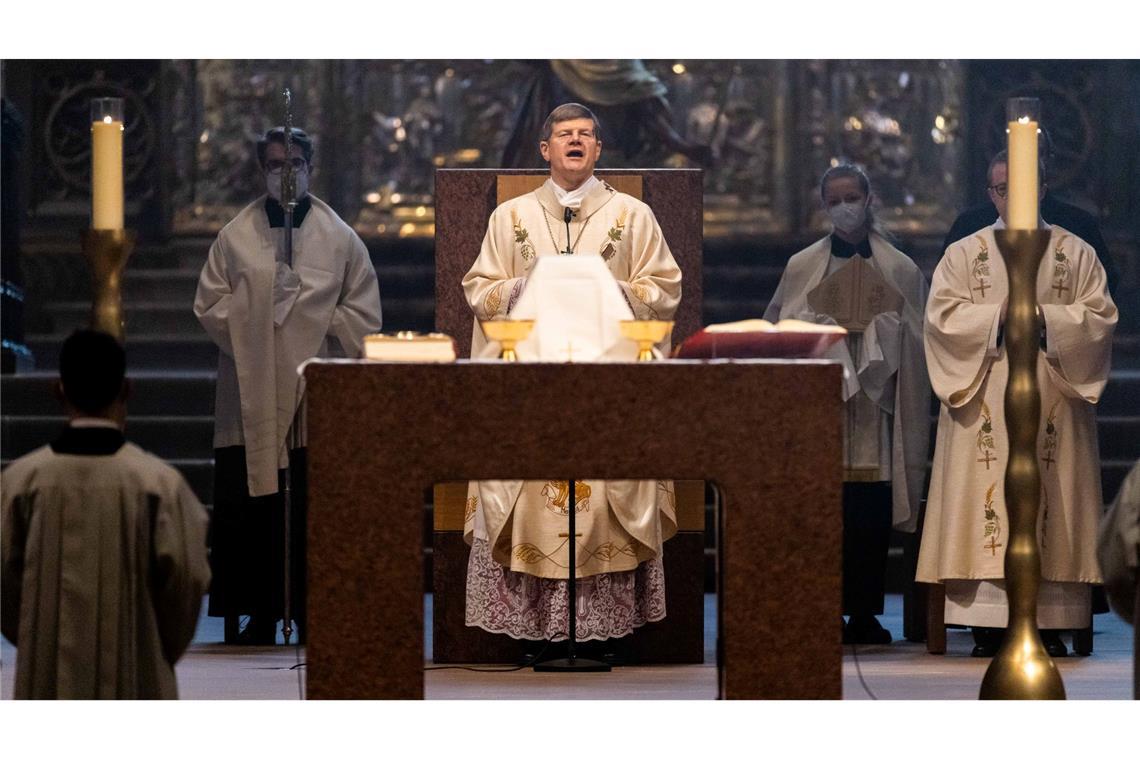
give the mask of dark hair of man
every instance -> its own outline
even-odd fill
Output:
[[[587,118],[592,120],[595,140],[601,142],[601,130],[600,123],[592,111],[584,105],[572,102],[563,104],[555,108],[546,119],[542,128],[541,141],[547,142],[551,139],[554,123]]]
[[[257,155],[260,166],[265,167],[267,150],[269,143],[278,143],[284,146],[287,142],[284,127],[273,127],[257,142]],[[294,127],[292,131],[292,142],[301,148],[303,158],[308,163],[312,163],[313,145],[311,138],[301,129]]]
[[[995,165],[1000,164],[1004,164],[1008,166],[1008,150],[1000,150],[991,160],[987,169],[987,184],[992,183],[992,171]],[[1038,163],[1039,181],[1039,185],[1044,185],[1046,182],[1046,166],[1044,160],[1039,158]]]
[[[125,351],[116,338],[106,333],[92,330],[76,330],[64,341],[59,358],[60,377],[65,397],[70,404],[81,412],[94,415],[104,412],[120,394],[125,374]]]

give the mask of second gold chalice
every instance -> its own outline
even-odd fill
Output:
[[[662,320],[622,320],[620,324],[622,335],[626,338],[638,343],[638,361],[650,361],[654,359],[652,350],[654,345],[662,340],[672,332],[674,321]]]
[[[481,328],[488,340],[499,342],[501,347],[500,359],[507,361],[519,361],[514,347],[518,342],[525,339],[530,333],[534,324],[534,320],[480,320]]]

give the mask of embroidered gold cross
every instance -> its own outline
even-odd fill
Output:
[[[984,549],[991,549],[991,556],[996,556],[996,548],[1000,548],[1004,545],[996,542],[996,536],[991,536],[988,544],[983,545]]]
[[[979,280],[979,286],[973,288],[973,290],[980,291],[981,298],[985,298],[985,292],[987,288],[992,287],[984,280]]]
[[[1058,279],[1055,284],[1052,288],[1057,291],[1057,298],[1060,299],[1063,292],[1069,290],[1069,288],[1064,286],[1062,280]]]
[[[568,538],[570,534],[566,533],[560,533],[559,532],[558,537]],[[574,533],[575,537],[582,537],[582,533]]]
[[[1046,470],[1050,469],[1050,465],[1057,461],[1051,457],[1051,452],[1047,452],[1045,457],[1040,460],[1046,463]]]
[[[984,452],[985,454],[985,458],[980,458],[975,461],[985,463],[986,469],[988,472],[989,468],[989,462],[996,461],[996,457],[992,457],[990,452],[988,450]]]

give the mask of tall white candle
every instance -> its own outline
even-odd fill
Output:
[[[124,124],[107,116],[100,121],[92,122],[92,228],[97,229],[113,230],[124,228],[123,145]]]
[[[1010,229],[1025,230],[1037,229],[1039,214],[1038,136],[1039,128],[1040,101],[1035,98],[1012,98],[1007,103],[1008,151],[1007,176],[1007,224]]]

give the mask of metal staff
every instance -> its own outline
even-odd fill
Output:
[[[292,268],[293,258],[293,216],[297,205],[296,192],[296,176],[292,161],[292,129],[291,92],[287,87],[283,93],[285,108],[284,124],[285,142],[285,160],[281,175],[281,201],[284,211],[284,256],[286,265]],[[289,645],[292,633],[291,617],[292,613],[291,594],[291,524],[292,510],[291,487],[291,465],[288,444],[292,427],[291,425],[282,444],[286,447],[286,462],[283,491],[284,521],[284,574],[283,619],[282,633],[285,645]]]

